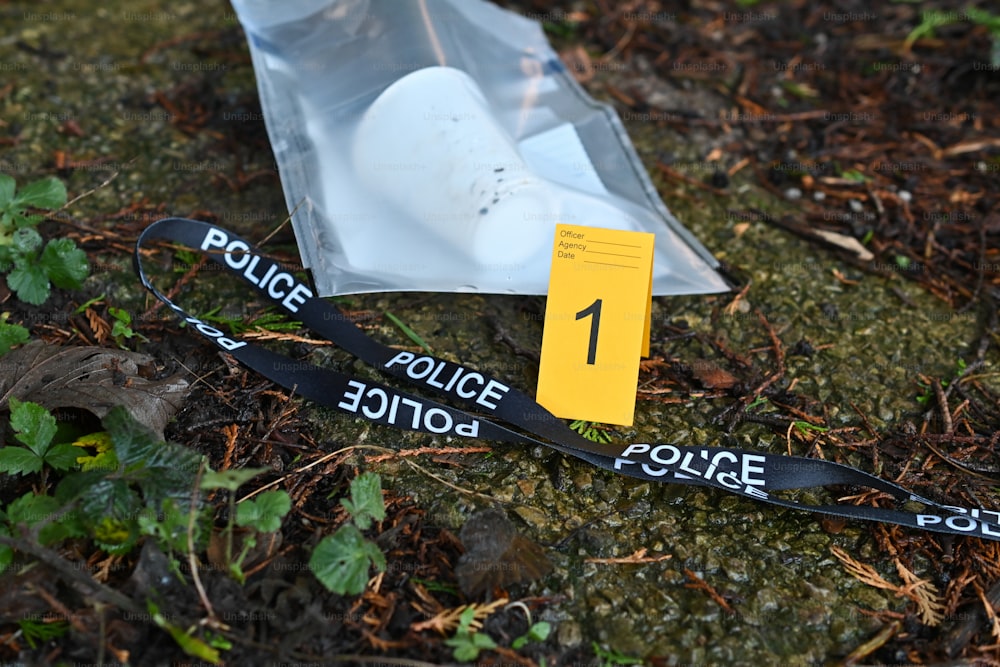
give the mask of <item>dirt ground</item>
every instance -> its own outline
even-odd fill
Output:
[[[473,604],[497,646],[477,656],[486,665],[733,664],[1000,664],[1000,550],[995,542],[814,518],[770,519],[762,508],[703,494],[655,491],[549,455],[515,452],[480,441],[446,442],[344,420],[230,362],[184,330],[140,288],[131,268],[132,244],[148,222],[172,214],[218,222],[260,241],[286,216],[241,27],[228,5],[146,4],[136,10],[92,4],[0,2],[0,170],[22,183],[55,174],[79,200],[41,224],[44,237],[71,237],[88,253],[93,273],[81,290],[56,290],[43,306],[25,305],[0,283],[3,313],[49,346],[123,348],[153,357],[149,380],[180,377],[190,384],[162,435],[205,456],[213,470],[267,467],[242,493],[276,481],[293,503],[279,531],[249,555],[243,586],[227,574],[211,544],[199,552],[204,592],[191,585],[188,563],[177,573],[150,543],[113,556],[81,537],[21,554],[0,580],[0,659],[9,664],[194,663],[142,601],[156,589],[162,615],[200,641],[219,640],[226,664],[453,664],[458,608]],[[762,444],[773,450],[846,462],[945,502],[998,510],[1000,220],[1000,20],[987,3],[905,2],[531,2],[500,3],[541,21],[564,63],[590,94],[616,107],[668,207],[718,257],[735,286],[732,294],[656,302],[652,357],[641,366],[637,427],[609,432],[621,440],[681,434],[697,443]],[[350,296],[339,304],[364,331],[385,342],[413,347],[385,312],[417,328],[432,346],[522,387],[534,387],[543,298],[416,294]],[[288,355],[360,375],[367,372],[348,355],[276,320],[234,283],[205,279],[200,265],[162,259],[160,277],[191,311],[246,324],[251,335]],[[324,590],[306,566],[314,545],[350,520],[339,500],[364,469],[382,475],[387,517],[367,531],[389,564],[358,596]],[[733,513],[731,523],[703,528],[728,546],[701,552],[698,533],[642,516],[683,497],[703,520],[720,503]],[[741,564],[741,554],[793,568],[803,600],[795,618],[765,611],[785,608],[759,593],[769,570]],[[491,556],[526,576],[469,584],[460,564]],[[512,505],[506,520],[478,513],[487,546],[462,525],[484,502],[468,500],[475,492]],[[879,346],[879,327],[901,332],[898,353],[880,348],[887,365],[865,376],[863,350]],[[4,507],[45,482],[4,475],[0,495]],[[604,579],[583,556],[634,560],[618,579]],[[270,251],[296,265],[294,238],[286,224],[267,242]],[[529,632],[528,616],[552,621],[552,634],[514,649],[512,642]],[[107,604],[72,569],[123,595],[130,605]],[[137,338],[115,336],[113,307],[130,312]],[[225,493],[208,496],[217,533],[229,518]],[[25,619],[63,628],[55,637],[29,639]],[[856,504],[883,504],[884,497],[847,491]],[[634,582],[638,603],[608,589]],[[668,630],[641,620],[656,608]],[[335,450],[364,443],[397,451]],[[804,627],[810,647],[786,639]],[[504,596],[519,604],[489,607]]]

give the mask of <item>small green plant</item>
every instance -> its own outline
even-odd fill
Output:
[[[211,640],[207,642],[194,636],[194,628],[186,630],[169,621],[152,600],[147,600],[147,607],[150,617],[156,625],[170,634],[179,647],[189,655],[203,660],[211,664],[220,664],[221,658],[218,649],[223,648],[227,649],[231,647],[227,642],[220,646],[217,642]]]
[[[365,538],[361,531],[369,528],[373,521],[382,521],[385,517],[384,501],[382,497],[380,477],[375,473],[365,473],[352,480],[350,487],[350,500],[342,498],[341,503],[351,516],[351,522],[344,524],[334,534],[324,537],[316,547],[310,557],[309,566],[319,581],[328,589],[340,595],[358,595],[363,591],[368,580],[368,573],[373,564],[379,572],[386,569],[385,557],[375,543]]]
[[[201,461],[201,455],[181,445],[159,441],[154,434],[133,420],[123,407],[112,408],[102,421],[107,434],[82,438],[74,445],[51,445],[56,429],[55,419],[41,406],[11,399],[11,425],[27,448],[7,447],[0,451],[5,472],[22,474],[44,470],[44,464],[66,473],[56,486],[54,497],[31,493],[20,501],[32,503],[30,516],[47,516],[46,525],[89,537],[107,553],[127,553],[145,530],[140,518],[150,514],[158,517],[173,506],[178,509],[173,513],[184,517],[183,524],[173,528],[187,536],[191,480]],[[12,526],[16,524],[13,502],[7,509],[7,517]],[[199,529],[207,515],[203,512],[202,520],[194,526]],[[92,456],[88,451],[91,447],[97,450]],[[196,529],[196,536],[204,532]]]
[[[70,626],[68,622],[61,619],[57,619],[49,621],[43,620],[25,619],[21,619],[17,622],[25,639],[31,648],[36,649],[50,640],[57,639],[65,635],[68,631]]]
[[[149,339],[135,331],[131,328],[132,320],[132,316],[126,310],[109,305],[107,309],[109,314],[113,321],[111,335],[120,348],[125,349],[124,340],[127,339],[138,338],[147,343]],[[75,314],[83,314],[89,309],[105,301],[106,296],[104,293],[87,301],[75,309]]]
[[[551,627],[549,623],[543,621],[532,624],[525,634],[515,639],[511,644],[511,648],[518,651],[530,642],[535,641],[541,642],[548,638],[551,631]]]
[[[795,420],[793,423],[794,426],[800,433],[805,434],[808,432],[813,432],[824,433],[829,431],[829,427],[824,427],[812,424],[810,422],[802,420]]]
[[[9,401],[11,415],[10,424],[15,433],[14,437],[24,446],[6,446],[0,449],[0,472],[23,475],[42,471],[44,465],[57,470],[68,470],[75,465],[78,450],[70,444],[57,444],[53,442],[57,429],[56,420],[43,406],[11,397]]]
[[[862,184],[871,180],[872,179],[856,169],[852,168],[844,171],[839,175],[844,179],[855,183]]]
[[[486,633],[473,631],[471,627],[475,614],[475,608],[470,606],[461,613],[455,635],[445,641],[446,645],[454,648],[453,657],[457,660],[463,662],[470,662],[476,659],[481,651],[496,649],[498,644]]]
[[[72,239],[64,238],[53,239],[45,243],[35,227],[46,216],[28,213],[29,209],[58,209],[66,204],[67,198],[65,187],[60,180],[51,177],[35,181],[17,191],[15,179],[0,173],[0,270],[7,273],[7,285],[21,301],[35,305],[43,304],[48,298],[53,284],[61,288],[78,288],[89,273],[89,266],[84,252],[78,248]]]
[[[918,386],[922,388],[922,393],[916,397],[917,402],[926,408],[935,394],[931,385],[922,382],[918,382]],[[940,384],[944,388],[948,386],[950,382],[960,379],[966,370],[967,364],[964,359],[959,358],[956,362],[956,368],[953,380],[942,380]]]
[[[137,338],[145,342],[149,342],[146,337],[136,332],[131,328],[132,318],[130,314],[124,309],[109,306],[108,311],[113,319],[111,335],[120,347],[124,347],[124,339],[128,339]]]
[[[643,659],[625,655],[613,649],[604,649],[596,642],[592,642],[592,648],[596,656],[601,662],[602,667],[615,667],[621,665],[641,665],[645,662]]]
[[[198,315],[198,318],[205,322],[224,325],[237,335],[258,329],[262,329],[273,332],[284,332],[295,331],[302,328],[302,321],[288,320],[286,316],[268,309],[258,316],[247,320],[237,317],[231,317],[219,315],[222,307],[218,306],[203,314]]]
[[[609,432],[609,428],[601,423],[582,420],[576,420],[570,424],[570,429],[579,433],[586,439],[603,444],[611,443],[613,439]]]
[[[9,313],[2,313],[0,316],[0,357],[8,352],[15,346],[27,342],[29,335],[28,329],[18,324],[8,323]]]
[[[245,583],[245,576],[242,569],[243,562],[252,548],[256,546],[257,534],[273,533],[279,529],[284,518],[291,509],[291,499],[285,490],[272,490],[261,493],[257,498],[245,500],[237,505],[235,501],[235,493],[240,486],[260,474],[267,471],[266,467],[253,469],[234,469],[218,472],[208,471],[202,480],[201,488],[205,490],[216,489],[225,489],[229,494],[229,518],[227,527],[224,532],[226,541],[225,557],[231,576],[241,583]],[[234,525],[251,529],[255,533],[245,537],[241,553],[234,559],[233,554],[233,545]]]
[[[995,68],[1000,68],[1000,16],[992,14],[988,11],[972,6],[968,6],[960,11],[953,10],[945,11],[936,9],[924,10],[921,14],[921,23],[914,28],[907,37],[903,45],[904,50],[909,51],[917,40],[926,36],[933,36],[937,28],[965,21],[985,27],[991,36],[991,45],[990,64]]]

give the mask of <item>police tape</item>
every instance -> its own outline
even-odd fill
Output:
[[[710,487],[783,507],[846,518],[884,522],[941,533],[1000,540],[1000,512],[942,504],[913,493],[895,483],[836,462],[720,447],[639,443],[606,446],[585,439],[519,389],[475,369],[430,355],[392,349],[370,338],[331,303],[316,297],[311,288],[276,261],[268,258],[243,239],[213,224],[179,218],[167,218],[148,225],[137,241],[134,256],[135,269],[143,285],[200,334],[247,367],[306,398],[342,412],[382,424],[430,434],[546,446],[603,468],[639,479]],[[360,379],[284,356],[231,335],[188,314],[153,286],[143,267],[142,249],[152,240],[170,241],[199,251],[250,285],[312,330],[384,373],[467,407],[463,410],[368,379]],[[899,505],[922,504],[922,511],[846,504],[812,505],[778,495],[774,492],[829,486],[865,487],[883,492]]]

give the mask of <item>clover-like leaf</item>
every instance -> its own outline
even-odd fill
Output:
[[[39,265],[54,285],[64,289],[79,288],[89,273],[90,268],[84,251],[77,247],[74,241],[68,238],[59,238],[51,240],[47,243],[39,259]]]
[[[22,187],[13,198],[13,203],[21,209],[31,207],[45,209],[57,209],[65,205],[67,198],[67,192],[64,184],[58,179],[54,177],[48,177],[33,182]]]
[[[323,539],[314,550],[309,562],[309,567],[320,582],[329,590],[340,595],[357,595],[363,591],[368,580],[368,572],[373,564],[380,571],[384,571],[386,566],[384,556],[374,543],[366,539],[357,527],[352,524],[345,524],[334,534]]]
[[[36,264],[21,262],[7,275],[7,286],[17,294],[18,299],[26,303],[34,305],[40,305],[46,301],[50,293],[50,281],[42,268]]]
[[[15,437],[32,451],[40,457],[44,455],[57,430],[56,420],[42,405],[28,401],[20,401],[12,396],[9,402],[11,415],[10,420],[11,427],[16,431]]]
[[[244,501],[237,506],[236,521],[237,525],[251,528],[262,533],[276,532],[281,526],[282,521],[291,508],[291,501],[288,493],[282,490],[271,490],[260,494],[257,498]]]
[[[373,521],[382,521],[385,517],[385,511],[379,475],[371,472],[360,475],[350,483],[351,500],[342,499],[341,503],[351,515],[354,522],[361,530],[367,530]]]

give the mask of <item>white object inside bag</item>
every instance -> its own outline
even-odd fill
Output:
[[[541,178],[526,161],[521,150],[499,125],[480,89],[467,74],[451,67],[429,67],[407,75],[388,88],[366,111],[353,138],[353,167],[371,196],[391,202],[402,213],[408,211],[430,232],[449,245],[451,252],[466,255],[476,270],[472,283],[488,280],[491,267],[507,266],[532,280],[545,280],[557,222],[637,230],[624,211],[584,192]],[[557,148],[563,160],[555,166],[582,165],[581,174],[593,174],[593,169],[571,125],[564,123],[534,140],[556,132],[565,143]],[[608,195],[598,178],[576,178],[576,185],[588,185]],[[531,154],[536,165],[546,160],[546,153],[536,150]],[[345,247],[349,258],[366,255],[362,244],[357,253]]]

